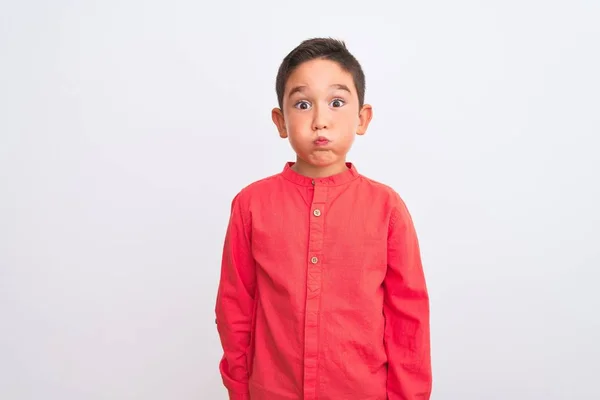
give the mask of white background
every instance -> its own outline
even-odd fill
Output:
[[[514,1],[338,2],[66,1],[4,1],[0,2],[0,394],[2,400],[217,400],[226,398],[217,368],[221,350],[213,318],[222,244],[231,198],[245,184],[280,171],[293,154],[288,143],[279,138],[269,116],[275,103],[275,75],[281,59],[303,39],[320,35],[344,39],[363,65],[367,79],[367,101],[374,106],[374,119],[366,136],[358,139],[350,157],[361,173],[394,187],[407,202],[419,232],[432,303],[433,400],[599,400],[600,344],[600,210],[600,1]]]

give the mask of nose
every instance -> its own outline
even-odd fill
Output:
[[[329,116],[327,107],[316,106],[314,109],[313,121],[312,126],[313,124],[313,130],[318,130],[327,129],[329,126]]]

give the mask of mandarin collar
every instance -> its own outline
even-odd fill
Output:
[[[316,178],[311,178],[298,173],[291,168],[295,163],[290,161],[285,163],[282,173],[283,177],[290,181],[299,185],[306,186],[320,185],[329,186],[337,186],[342,185],[356,179],[359,175],[355,165],[349,162],[346,163],[347,170],[337,174],[328,177]]]

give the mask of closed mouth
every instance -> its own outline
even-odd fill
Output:
[[[330,142],[329,139],[328,139],[324,137],[319,137],[313,142],[317,145],[324,145],[329,143]]]

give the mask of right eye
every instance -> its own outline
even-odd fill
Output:
[[[302,110],[306,110],[310,109],[311,106],[310,103],[304,100],[301,100],[294,105],[295,108]]]

